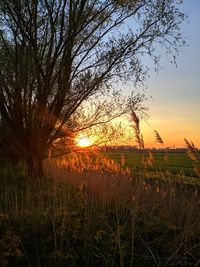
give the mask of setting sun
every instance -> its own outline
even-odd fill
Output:
[[[91,146],[91,142],[89,138],[87,137],[83,137],[79,139],[77,143],[78,146],[82,147],[86,147]]]

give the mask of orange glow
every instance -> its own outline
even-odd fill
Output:
[[[82,138],[78,139],[77,144],[78,146],[82,147],[86,147],[91,146],[91,140],[87,137],[80,137]]]

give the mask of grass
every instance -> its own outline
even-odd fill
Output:
[[[194,145],[185,139],[188,154],[180,153],[160,152],[141,152],[122,151],[72,154],[55,160],[44,161],[46,177],[34,179],[26,176],[26,172],[21,168],[16,169],[6,164],[0,169],[0,267],[86,267],[147,267],[151,266],[160,267],[174,266],[179,267],[200,267],[200,216],[199,212],[200,202],[200,155]],[[132,109],[132,117],[135,140],[140,150],[144,149],[143,137],[139,128],[139,119]],[[158,132],[155,132],[156,141],[164,146],[164,142]]]
[[[51,163],[45,162],[45,169],[47,176],[33,180],[29,178],[20,170],[7,167],[1,169],[0,178],[0,266],[5,267],[30,267],[98,266],[113,267],[144,266],[199,266],[200,250],[200,243],[199,186],[183,183],[178,184],[167,178],[170,174],[166,172],[159,171],[159,175],[156,180],[150,180],[147,172],[142,170],[130,171],[126,166],[128,157],[125,153],[125,162],[121,158],[121,163],[117,164],[111,160],[88,154],[82,155],[71,155],[69,159],[63,158]],[[159,182],[158,177],[162,174],[167,182]]]
[[[153,165],[149,170],[167,170],[171,172],[176,174],[182,172],[186,174],[184,175],[191,176],[196,176],[193,169],[194,169],[193,163],[192,159],[189,158],[185,152],[168,152],[167,155],[167,160],[166,162],[165,155],[166,157],[166,152],[160,152],[154,151],[153,153],[155,160],[154,164]],[[142,155],[140,152],[128,151],[120,150],[118,151],[111,151],[103,152],[102,154],[114,160],[118,163],[122,162],[121,161],[121,156],[123,153],[125,160],[125,166],[132,169],[135,168],[141,168],[142,166]],[[142,154],[144,155],[148,156],[148,152],[144,153]]]

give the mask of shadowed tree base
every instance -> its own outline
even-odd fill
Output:
[[[29,176],[34,178],[35,177],[42,177],[44,173],[43,172],[43,162],[41,158],[37,157],[31,157],[27,160],[28,174]]]

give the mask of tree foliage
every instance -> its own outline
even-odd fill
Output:
[[[48,150],[54,141],[64,135],[69,138],[73,136],[73,132],[76,127],[75,117],[90,99],[102,99],[111,94],[117,82],[123,83],[130,80],[135,84],[142,82],[146,74],[146,70],[142,63],[142,56],[148,54],[157,64],[158,56],[155,51],[158,45],[164,46],[173,59],[177,55],[178,49],[183,43],[180,26],[185,17],[177,8],[180,1],[170,0],[52,0],[0,0],[0,99],[1,133],[6,143],[17,156],[25,159],[28,163],[30,175],[37,175],[42,173],[42,161],[48,154]],[[102,123],[101,116],[96,112],[97,117],[90,121],[89,126],[95,123]],[[134,100],[129,99],[128,103],[133,104]],[[102,110],[102,102],[97,109]]]

